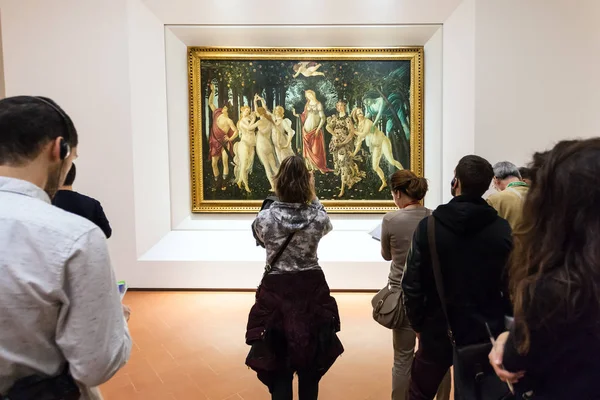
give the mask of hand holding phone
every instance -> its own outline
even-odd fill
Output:
[[[508,337],[509,332],[505,332],[500,335],[497,340],[494,337],[488,324],[486,322],[486,327],[491,343],[493,347],[489,355],[489,361],[497,375],[502,381],[506,382],[509,389],[513,394],[515,393],[513,383],[518,382],[525,374],[524,370],[516,373],[509,372],[505,369],[502,362],[505,344]]]

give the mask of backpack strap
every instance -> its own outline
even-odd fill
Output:
[[[280,247],[278,251],[268,263],[266,264],[265,269],[265,274],[263,275],[266,275],[272,271],[272,267],[279,259],[291,241],[296,232],[297,231],[294,231],[287,237],[285,241]]]
[[[454,346],[455,343],[454,336],[450,324],[445,297],[445,293],[443,283],[443,277],[441,271],[439,256],[437,251],[437,247],[435,235],[435,217],[432,215],[428,217],[427,228],[428,238],[431,256],[432,266],[436,287],[440,300],[441,306],[447,322],[448,332],[449,337]]]

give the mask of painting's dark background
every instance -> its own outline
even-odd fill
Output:
[[[354,107],[360,107],[371,120],[375,121],[376,114],[371,115],[364,103],[365,95],[382,97],[386,105],[382,118],[377,125],[392,141],[394,156],[406,169],[410,168],[410,132],[406,132],[397,116],[400,111],[408,118],[410,114],[410,61],[318,61],[322,66],[317,70],[326,76],[305,77],[301,74],[295,79],[293,67],[298,61],[282,60],[254,61],[201,60],[201,70],[202,122],[204,194],[204,200],[261,200],[268,196],[270,187],[262,164],[256,155],[253,171],[249,177],[250,193],[240,190],[234,182],[233,165],[230,159],[230,173],[224,191],[221,186],[215,184],[209,154],[208,136],[212,125],[212,113],[208,105],[209,83],[214,83],[216,107],[222,107],[228,100],[233,106],[228,115],[237,125],[240,106],[250,105],[253,110],[253,100],[256,93],[264,98],[271,112],[277,104],[285,109],[285,118],[289,118],[296,133],[292,144],[295,152],[301,155],[296,144],[301,145],[301,130],[298,119],[291,114],[292,107],[300,115],[306,102],[304,91],[310,89],[316,92],[317,98],[323,105],[326,117],[336,113],[335,105],[338,100],[348,101],[348,115]],[[366,178],[347,190],[342,198],[337,198],[340,188],[341,178],[332,173],[325,174],[315,173],[317,194],[321,200],[385,200],[392,199],[388,187],[379,193],[381,181],[371,167],[370,153],[364,141],[361,152],[363,161],[359,163],[360,169],[366,172]],[[333,160],[328,148],[331,135],[323,128],[329,168],[333,168]],[[380,165],[386,176],[396,171],[382,157]],[[222,171],[221,161],[218,168]]]

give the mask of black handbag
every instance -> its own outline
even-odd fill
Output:
[[[491,342],[480,343],[461,346],[457,345],[450,324],[447,308],[439,257],[437,251],[435,236],[435,218],[430,216],[427,222],[428,236],[435,282],[441,305],[448,327],[448,335],[451,341],[453,348],[454,387],[456,400],[506,400],[515,399],[507,385],[498,378],[489,362],[488,356],[492,348]]]

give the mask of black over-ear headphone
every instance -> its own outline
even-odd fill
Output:
[[[73,137],[72,132],[73,128],[67,117],[63,111],[56,106],[50,102],[40,97],[34,96],[35,99],[44,103],[49,106],[57,112],[60,116],[65,126],[66,130],[66,135],[63,135],[63,139],[61,139],[60,144],[59,156],[61,160],[65,160],[70,154],[71,149],[69,145],[66,140],[69,140]]]

